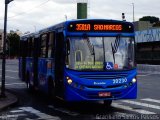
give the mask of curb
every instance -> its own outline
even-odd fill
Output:
[[[13,106],[17,104],[18,102],[18,98],[15,96],[17,95],[15,95],[7,90],[6,89],[5,93],[7,97],[5,98],[0,98],[0,111],[1,111],[8,108]]]

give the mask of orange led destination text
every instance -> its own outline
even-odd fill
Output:
[[[94,26],[94,30],[97,31],[108,31],[106,30],[113,31],[111,30],[115,31],[113,30],[117,31],[121,31],[122,29],[122,25],[105,25],[95,24]]]
[[[90,24],[76,24],[76,30],[79,31],[87,31],[91,30],[91,28]]]

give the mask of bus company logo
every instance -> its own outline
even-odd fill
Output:
[[[103,82],[94,82],[94,85],[105,85],[107,83]]]

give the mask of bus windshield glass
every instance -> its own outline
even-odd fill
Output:
[[[70,37],[68,41],[69,44],[66,60],[67,58],[66,67],[73,70],[78,70],[83,71],[87,70],[92,71],[98,71],[117,70],[127,70],[132,69],[135,67],[134,54],[134,43],[135,45],[134,38],[132,37],[126,37],[118,36],[116,37]]]

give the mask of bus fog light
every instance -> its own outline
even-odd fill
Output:
[[[131,86],[134,84],[131,82],[128,84]]]
[[[72,80],[70,79],[67,80],[68,84],[72,84]]]
[[[136,78],[133,78],[132,81],[132,83],[136,83],[137,79],[136,81]]]
[[[124,84],[124,88],[127,88],[129,86],[125,85]]]
[[[84,88],[84,86],[81,85],[80,88],[82,91]]]
[[[78,84],[77,83],[73,83],[73,87],[76,88],[78,87]]]

